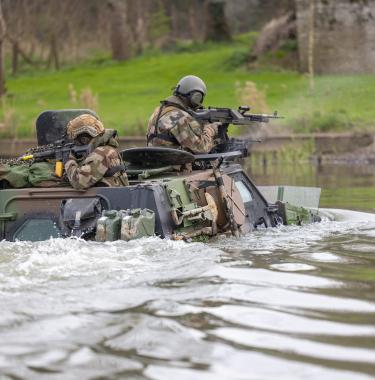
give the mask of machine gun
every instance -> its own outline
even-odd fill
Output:
[[[240,106],[237,110],[229,108],[218,108],[210,107],[206,109],[200,109],[191,112],[191,115],[199,121],[209,123],[218,122],[222,123],[219,127],[219,136],[220,142],[211,153],[218,153],[236,151],[241,151],[244,157],[248,155],[248,144],[252,142],[261,142],[258,140],[244,140],[236,138],[229,138],[227,131],[230,124],[237,125],[251,125],[255,122],[268,123],[272,119],[279,119],[284,117],[278,116],[277,111],[275,111],[272,115],[264,114],[255,114],[249,113],[250,107],[246,106]]]
[[[93,149],[91,144],[79,146],[71,142],[67,142],[64,140],[59,140],[52,144],[48,145],[29,149],[26,154],[18,158],[17,161],[22,162],[30,162],[41,161],[51,159],[56,161],[56,175],[60,178],[62,175],[63,169],[63,165],[69,158],[71,154],[77,158],[81,158],[85,157],[90,154]]]

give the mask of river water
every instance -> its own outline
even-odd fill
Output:
[[[239,239],[218,239],[208,244],[176,242],[152,238],[131,242],[100,243],[58,239],[37,243],[23,242],[0,242],[0,379],[230,379],[375,379],[375,170],[371,168],[326,167],[318,169],[309,165],[260,167],[247,165],[258,184],[281,183],[319,185],[325,188],[322,195],[322,223],[300,227],[284,227],[259,231]]]

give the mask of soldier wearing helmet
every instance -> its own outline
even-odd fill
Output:
[[[190,111],[201,107],[207,91],[205,83],[198,77],[191,75],[184,77],[180,80],[175,88],[172,96],[161,102],[161,106],[157,107],[151,116],[148,124],[147,145],[156,146],[162,146],[174,148],[180,148],[195,153],[207,153],[211,151],[215,144],[215,139],[217,135],[219,123],[209,123],[202,125],[192,116]]]
[[[128,180],[122,160],[117,149],[119,146],[117,139],[117,132],[114,130],[105,129],[101,121],[94,116],[89,114],[83,114],[70,121],[67,126],[67,136],[78,145],[90,145],[91,153],[85,158],[80,160],[71,155],[65,165],[66,174],[72,187],[76,189],[87,189],[93,186],[105,186],[109,187],[124,186],[128,185]]]

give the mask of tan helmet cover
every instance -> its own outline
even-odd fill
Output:
[[[85,133],[89,134],[90,136],[95,137],[103,133],[104,131],[104,127],[101,121],[94,116],[90,114],[82,114],[69,122],[67,126],[67,134],[69,139],[73,140],[77,138],[80,134]]]

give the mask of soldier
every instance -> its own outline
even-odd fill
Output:
[[[147,145],[156,146],[161,146],[175,148],[180,148],[195,153],[207,153],[211,151],[215,144],[215,138],[218,133],[218,127],[219,123],[209,123],[202,125],[192,116],[190,111],[199,108],[202,104],[207,91],[205,83],[199,78],[193,75],[189,75],[182,78],[178,83],[171,97],[161,102],[161,106],[157,107],[151,116],[148,125]]]
[[[117,132],[114,130],[104,129],[102,122],[92,115],[88,114],[83,114],[70,121],[67,126],[67,131],[68,137],[78,145],[90,145],[92,149],[91,153],[86,157],[80,160],[71,155],[65,165],[66,173],[70,183],[75,189],[87,189],[94,186],[105,186],[109,187],[128,186],[128,181],[122,159],[117,150],[119,146],[117,139]]]

